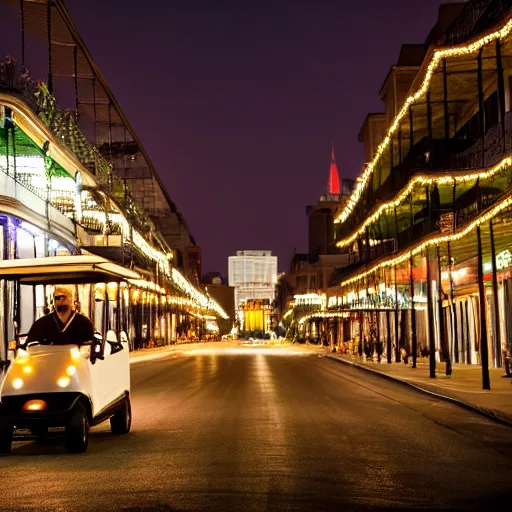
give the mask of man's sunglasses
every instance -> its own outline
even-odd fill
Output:
[[[67,297],[66,296],[66,295],[55,295],[54,298],[54,300],[59,301],[57,300],[61,300]]]

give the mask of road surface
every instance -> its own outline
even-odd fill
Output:
[[[132,365],[132,392],[133,422],[131,434],[119,438],[110,433],[108,422],[92,429],[88,452],[81,455],[68,454],[59,439],[14,443],[11,456],[0,458],[0,510],[77,511],[81,510],[168,511],[194,510],[241,511],[281,510],[380,510],[431,509],[492,510],[505,500],[507,510],[512,502],[512,430],[456,406],[304,350],[248,347],[219,349],[204,348]]]

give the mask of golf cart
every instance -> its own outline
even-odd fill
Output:
[[[90,427],[109,419],[113,434],[127,434],[131,425],[129,349],[127,335],[110,329],[104,333],[97,332],[92,340],[82,344],[56,345],[52,339],[42,339],[28,344],[22,335],[9,343],[8,360],[4,364],[7,368],[0,376],[0,453],[10,453],[12,441],[17,439],[20,432],[29,431],[35,437],[47,436],[48,429],[65,428],[65,444],[69,451],[78,453],[87,450]],[[99,257],[78,255],[29,260],[16,260],[0,261],[0,279],[15,280],[22,284],[78,284],[121,281],[140,277],[137,273]]]

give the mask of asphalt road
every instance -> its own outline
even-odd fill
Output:
[[[509,510],[512,502],[512,430],[448,403],[439,401],[378,377],[310,353],[283,353],[270,349],[247,348],[236,351],[193,351],[160,360],[141,362],[132,366],[132,402],[134,417],[132,432],[125,437],[112,436],[107,422],[93,429],[87,454],[69,455],[58,440],[14,443],[12,456],[0,458],[0,510],[78,511],[82,510],[167,511],[190,510],[242,511],[281,510],[394,510],[416,509]]]

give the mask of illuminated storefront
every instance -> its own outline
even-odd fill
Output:
[[[243,326],[241,330],[249,333],[262,332],[268,332],[271,330],[272,312],[272,308],[269,300],[265,299],[255,299],[251,300],[248,300],[239,305],[240,313],[243,317],[241,324]]]

